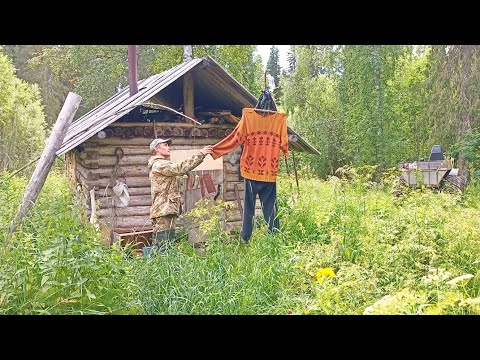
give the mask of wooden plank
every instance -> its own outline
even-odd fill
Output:
[[[106,217],[98,220],[108,226],[113,226],[122,228],[126,228],[137,229],[137,230],[148,227],[151,227],[152,225],[151,219],[147,216],[132,216],[124,217],[120,216],[115,219],[111,217]]]
[[[215,144],[220,140],[216,138],[206,138],[198,137],[198,134],[197,136],[187,137],[171,137],[173,142],[172,149],[175,149],[175,146],[181,145],[198,146],[213,145]]]
[[[129,206],[127,207],[120,207],[100,208],[97,212],[99,219],[106,217],[110,217],[116,214],[116,216],[150,216],[150,206]],[[90,213],[89,211],[86,213]]]
[[[199,115],[203,115],[213,117],[221,117],[228,122],[233,124],[237,124],[240,120],[241,119],[237,117],[230,113],[232,112],[228,110],[223,110],[221,111],[209,111],[199,112]]]
[[[237,184],[234,184],[234,188],[235,196],[237,203],[238,208],[241,216],[242,221],[243,219],[243,209],[241,200]]]
[[[25,192],[21,203],[18,209],[16,216],[12,221],[10,228],[11,232],[14,232],[16,228],[21,222],[36,201],[56,156],[56,153],[60,148],[65,137],[67,131],[80,104],[81,97],[75,93],[69,92],[69,93],[48,139],[45,147],[30,180]]]
[[[125,152],[119,160],[118,165],[123,168],[130,166],[140,166],[144,165],[146,169],[149,159],[151,158],[151,154],[146,154],[142,155],[138,154],[132,155]],[[100,155],[95,159],[82,159],[78,162],[87,169],[91,167],[94,163],[98,168],[106,166],[114,166],[117,161],[117,156],[113,155]],[[195,149],[179,150],[172,149],[170,159],[175,162],[178,163],[194,155],[199,153],[201,148],[200,147]],[[211,156],[207,156],[202,163],[195,168],[199,170],[214,170],[223,169],[223,157],[214,160]]]
[[[231,181],[233,182],[228,182],[225,186],[225,191],[234,191],[234,187],[236,183],[238,186],[238,190],[240,191],[244,191],[244,181],[238,182],[239,181],[235,182]]]
[[[120,122],[115,122],[105,129],[112,129],[115,127],[134,127],[141,126],[145,128],[149,127],[153,129],[153,123],[149,123],[145,122],[138,123]],[[157,122],[155,127],[163,129],[165,127],[169,127],[173,126],[185,129],[190,129],[196,127],[200,127],[191,123],[185,123],[165,122],[159,123]],[[221,129],[232,129],[236,127],[228,124],[203,124],[200,128],[212,129],[210,128]]]
[[[122,149],[124,153],[124,155],[140,155],[151,156],[151,153],[148,146],[122,146]],[[116,147],[109,145],[105,145],[107,146],[100,146],[93,148],[98,154],[98,156],[113,155]],[[87,151],[92,148],[85,147],[86,152]],[[82,158],[86,158],[86,155],[85,157]]]
[[[127,180],[127,184],[129,189],[137,187],[146,187],[151,185],[148,177],[136,177],[134,178],[128,178]],[[103,189],[107,187],[107,185],[110,186],[110,179],[108,178],[101,178],[97,180],[85,180],[85,182],[89,190],[94,186],[98,189]]]
[[[150,144],[153,139],[153,135],[152,138],[140,137],[136,137],[129,139],[123,139],[120,137],[116,137],[101,139],[97,139],[91,138],[85,144],[89,144],[85,146],[87,146],[91,148],[108,145],[117,147],[132,146],[132,145],[139,146],[145,146],[148,150]],[[186,145],[190,146],[203,145],[203,146],[216,144],[219,140],[218,138],[205,138],[199,137],[200,133],[198,129],[198,133],[196,136],[184,137],[177,137],[169,136],[172,140],[173,144],[172,149],[174,149],[176,145]]]
[[[230,114],[227,115],[227,121],[231,122],[232,123],[237,124],[241,119],[241,118],[234,115],[230,113]]]
[[[75,172],[76,162],[76,157],[74,152],[71,151],[67,153],[66,152],[65,157],[66,171],[68,180],[70,184],[73,188],[75,188],[77,184],[77,180],[75,175],[76,171]]]
[[[150,195],[151,197],[151,187],[139,187],[137,188],[129,188],[128,190],[129,194],[131,197],[137,195]],[[113,196],[113,190],[109,187],[105,190],[106,189],[98,190],[100,189],[95,189],[95,194],[97,198],[99,197],[103,197],[107,196],[109,197]]]
[[[118,170],[122,177],[126,178],[135,177],[148,177],[149,171],[146,164],[144,165],[131,165],[121,166],[119,170]],[[95,180],[101,178],[111,178],[115,167],[113,166],[103,166],[97,169],[84,169],[80,171],[86,171],[86,175],[87,179]],[[78,166],[79,171],[83,167]]]
[[[225,178],[227,182],[236,182],[240,181],[240,174],[225,174]]]
[[[200,189],[192,189],[192,191],[188,190],[184,193],[184,212],[188,212],[189,211],[195,206],[196,202],[200,200],[202,198]]]
[[[115,227],[117,228],[113,228],[113,231],[120,235],[124,233],[128,233],[133,231],[132,230],[131,228],[127,228]],[[150,227],[145,227],[140,230],[133,230],[137,232],[142,232],[144,231],[148,233],[149,232],[153,231],[153,226],[148,226]]]
[[[234,191],[227,191],[224,196],[224,200],[231,201],[236,201],[236,192]],[[244,191],[238,191],[238,193],[241,199],[243,200],[244,198]]]
[[[94,147],[104,145],[118,146],[123,147],[123,146],[140,145],[146,146],[147,150],[153,138],[140,137],[136,137],[129,139],[123,139],[120,137],[114,136],[114,137],[102,139],[95,138],[91,138],[84,142],[84,146],[89,147]]]
[[[124,152],[124,155],[145,155],[152,156],[148,146],[142,145],[123,145],[121,147]],[[104,155],[113,155],[115,150],[116,146],[108,145],[107,144],[95,145],[93,148],[88,146],[92,144],[85,143],[85,151],[93,151],[97,152],[99,156]],[[201,145],[192,145],[190,140],[189,144],[185,144],[179,145],[180,144],[175,144],[170,147],[171,151],[176,150],[192,150],[196,149],[198,151],[204,147]],[[86,155],[81,155],[80,158],[86,158]],[[173,137],[173,141],[177,140]]]
[[[119,160],[118,165],[122,167],[128,165],[143,165],[147,166],[149,160],[152,155],[123,155]],[[100,167],[105,166],[114,166],[117,161],[117,157],[114,155],[103,155],[96,159],[84,159],[79,161],[83,166],[88,168],[88,165],[96,164]]]
[[[152,204],[152,200],[151,195],[131,195],[129,200],[128,207],[143,206],[149,206]],[[112,205],[113,197],[99,197],[98,200],[100,205],[100,209],[104,209],[112,207]]]
[[[194,116],[194,85],[193,74],[191,73],[186,73],[183,77],[183,96],[184,110],[184,114],[188,116],[193,118]]]
[[[125,233],[118,233],[119,236],[122,237],[134,235],[150,234],[153,233],[154,230],[152,229],[148,230],[140,231],[127,232]]]

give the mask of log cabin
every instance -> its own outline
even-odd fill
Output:
[[[163,72],[137,82],[138,92],[130,94],[128,87],[117,93],[72,123],[56,156],[65,156],[66,171],[69,182],[85,205],[87,214],[100,224],[107,244],[131,234],[143,234],[143,244],[148,243],[153,230],[149,216],[151,197],[147,163],[151,155],[148,144],[157,137],[172,139],[171,156],[172,161],[181,161],[208,144],[215,144],[229,134],[239,121],[244,107],[255,107],[258,99],[238,82],[211,57],[191,59]],[[184,212],[192,208],[200,198],[209,197],[232,202],[239,207],[243,205],[244,187],[239,164],[241,151],[240,147],[216,161],[209,157],[186,177],[181,185]],[[317,150],[288,126],[289,150],[320,154]],[[226,219],[226,229],[241,226],[241,211],[228,212]],[[129,199],[120,199],[113,189],[119,184],[126,184]],[[214,189],[209,185],[210,193],[199,180],[207,173],[213,181]],[[195,119],[197,123],[182,115]]]

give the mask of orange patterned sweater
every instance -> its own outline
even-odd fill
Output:
[[[269,182],[275,182],[278,171],[280,159],[280,149],[282,149],[285,159],[288,153],[288,140],[286,118],[286,114],[278,112],[274,113],[267,113],[257,112],[252,108],[244,108],[242,112],[242,117],[232,133],[222,140],[213,146],[212,158],[216,159],[230,152],[242,144],[244,144],[244,148],[240,161],[240,167],[241,175],[246,179]]]

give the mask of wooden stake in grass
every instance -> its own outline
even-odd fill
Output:
[[[68,129],[79,106],[81,99],[80,95],[70,92],[68,95],[54,126],[41,156],[39,160],[25,192],[17,213],[10,225],[10,231],[13,233],[36,201],[41,190],[55,158],[55,155],[62,143]]]

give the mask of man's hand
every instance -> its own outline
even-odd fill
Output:
[[[212,145],[208,145],[204,147],[200,152],[204,155],[211,154],[213,152],[213,148]]]

